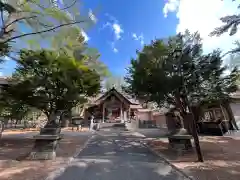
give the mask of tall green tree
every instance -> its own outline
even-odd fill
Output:
[[[34,39],[41,40],[37,37],[43,38],[47,38],[51,37],[55,34],[60,32],[61,28],[68,26],[78,31],[92,24],[96,21],[96,19],[91,10],[88,14],[80,14],[79,10],[80,6],[79,1],[75,0],[65,0],[61,1],[45,0],[12,0],[4,1],[0,0],[0,15],[1,19],[0,28],[0,43],[2,44],[11,43],[20,38],[32,36],[36,37],[31,39],[30,39],[29,43],[35,43]],[[20,26],[25,27],[24,30]]]
[[[229,32],[230,37],[231,36],[237,33],[238,27],[238,26],[240,23],[240,14],[235,14],[231,15],[227,15],[223,17],[220,18],[221,22],[222,20],[223,25],[219,27],[217,27],[209,34],[212,36],[219,36],[223,34],[224,33]],[[238,8],[240,8],[240,4],[238,4]],[[234,2],[237,0],[231,0]]]
[[[10,86],[4,88],[4,95],[13,98],[17,101],[20,101],[24,104],[38,109],[45,113],[48,118],[53,114],[60,110],[64,111],[68,111],[79,103],[83,103],[86,102],[88,96],[91,96],[99,92],[100,88],[100,76],[95,71],[90,69],[81,62],[68,55],[64,52],[58,52],[46,50],[33,51],[31,50],[22,50],[20,53],[20,57],[17,63],[17,67],[10,82],[9,81]]]
[[[223,24],[220,26],[215,28],[210,34],[210,36],[220,36],[225,33],[229,33],[230,36],[232,36],[236,34],[238,30],[238,27],[240,23],[240,15],[238,12],[237,14],[227,15],[223,17],[220,18]],[[225,53],[223,56],[225,56],[231,53],[239,53],[240,51],[239,43],[237,40],[236,44],[236,48],[234,48]],[[240,4],[238,2],[238,9],[240,8]],[[232,2],[235,2],[237,0],[232,0]]]
[[[147,101],[158,103],[158,106],[172,105],[179,109],[180,113],[184,118],[191,106],[195,106],[205,100],[209,101],[213,99],[218,100],[229,99],[229,93],[236,91],[236,85],[235,83],[238,72],[235,68],[230,75],[224,77],[223,73],[226,68],[221,66],[222,60],[220,51],[215,51],[209,54],[205,55],[202,54],[202,48],[201,39],[198,33],[191,34],[187,31],[184,35],[180,34],[174,37],[170,37],[168,41],[160,39],[154,41],[149,45],[145,46],[141,52],[137,52],[137,59],[132,59],[130,68],[128,70],[128,74],[126,77],[126,81],[129,85],[124,88],[129,92]],[[198,160],[203,161],[196,131],[195,133],[194,138],[198,154]]]
[[[84,61],[84,65],[85,63],[89,68],[94,69],[100,74],[102,78],[108,77],[109,73],[108,69],[106,66],[100,59],[100,54],[97,49],[94,48],[89,46],[86,40],[82,34],[83,31],[77,26],[72,27],[66,26],[68,27],[62,27],[60,31],[53,36],[52,35],[52,40],[51,49],[56,50],[66,51],[69,55],[71,55],[75,57],[75,59]],[[82,58],[85,54],[86,55],[84,59]]]
[[[6,50],[7,45],[11,43],[12,47],[11,50],[15,53],[19,51],[19,46],[14,42],[21,37],[21,42],[26,42],[29,46],[30,49],[40,49],[42,41],[45,41],[44,44],[50,44],[50,48],[57,51],[66,51],[69,55],[73,55],[77,59],[82,60],[82,54],[87,55],[84,61],[91,69],[95,69],[100,75],[104,77],[108,75],[108,70],[102,61],[99,60],[100,56],[97,50],[89,47],[83,35],[84,31],[96,23],[96,18],[91,10],[87,14],[81,13],[80,15],[80,1],[76,0],[64,0],[60,1],[56,0],[10,0],[6,1],[0,1],[0,14],[1,18],[0,29],[0,47],[2,51]],[[10,58],[17,60],[14,56]],[[3,54],[10,56],[8,53]]]
[[[14,120],[15,120],[15,125],[20,121],[24,119],[31,111],[31,108],[28,106],[24,104],[20,101],[17,101],[9,97],[4,96],[4,92],[1,96],[0,102],[1,110],[1,116],[2,116],[9,119]]]

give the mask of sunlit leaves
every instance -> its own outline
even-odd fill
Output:
[[[236,91],[236,81],[238,76],[238,72],[235,68],[229,76],[224,76],[224,74],[226,67],[222,66],[221,51],[217,50],[203,56],[202,49],[201,39],[198,33],[192,33],[186,32],[185,34],[181,34],[174,37],[171,37],[167,40],[158,40],[152,41],[150,45],[145,46],[141,52],[137,52],[137,58],[131,61],[131,65],[128,70],[128,74],[126,80],[128,84],[126,90],[144,100],[149,101],[156,102],[159,106],[167,104],[171,104],[179,107],[179,101],[181,101],[182,97],[187,97],[191,103],[200,103],[201,101],[216,100],[225,100],[229,98],[229,93]]]
[[[23,103],[36,108],[45,112],[49,112],[61,109],[70,109],[78,103],[83,101],[82,95],[86,98],[93,95],[99,91],[100,87],[100,77],[95,71],[91,70],[80,61],[76,61],[73,57],[64,52],[59,52],[44,50],[33,51],[27,50],[22,50],[20,54],[20,58],[17,64],[17,67],[12,80],[12,85],[6,89],[16,100],[21,100]]]

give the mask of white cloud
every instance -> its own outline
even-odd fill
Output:
[[[133,33],[132,36],[134,40],[139,41],[140,41],[141,45],[145,44],[144,43],[144,38],[143,34],[139,35],[138,35],[135,33]]]
[[[89,9],[88,15],[91,20],[95,23],[97,22],[97,18],[96,17],[93,13],[91,9]]]
[[[115,23],[112,24],[113,31],[114,29],[115,36],[117,40],[121,38],[121,34],[123,33],[123,29],[121,28],[119,24]]]
[[[178,8],[179,4],[179,0],[168,0],[163,9],[164,17],[167,17],[168,12],[173,12]]]
[[[118,20],[114,17],[108,14],[108,13],[104,14],[109,18],[110,22],[105,23],[100,30],[102,30],[106,28],[107,27],[109,27],[113,30],[116,40],[119,40],[121,38],[121,34],[125,33],[124,32],[124,31],[121,26],[118,22]]]
[[[176,32],[183,32],[188,29],[192,32],[199,32],[203,40],[203,49],[205,53],[212,51],[213,49],[220,48],[225,52],[229,50],[234,47],[233,42],[240,38],[240,31],[235,35],[230,37],[228,33],[226,33],[219,37],[209,37],[210,32],[211,32],[217,27],[221,26],[222,22],[218,18],[228,15],[236,14],[238,11],[237,6],[238,8],[238,2],[233,3],[232,1],[226,0],[225,1],[219,0],[177,0],[168,0],[164,5],[163,12],[166,18],[168,13],[175,12],[176,16],[179,20],[176,30]]]
[[[118,53],[118,50],[115,46],[115,42],[111,42],[111,47],[114,53]]]
[[[124,31],[116,18],[111,15],[107,13],[105,13],[105,16],[107,16],[109,20],[109,21],[104,24],[99,30],[102,30],[108,27],[113,31],[114,35],[114,40],[112,40],[111,45],[111,47],[114,53],[117,53],[118,51],[118,50],[115,46],[116,42],[121,39],[122,35],[124,32]]]
[[[114,48],[113,47],[113,52],[117,53],[118,51],[118,49]]]
[[[83,29],[81,32],[81,33],[85,40],[86,43],[90,38],[89,37]]]
[[[105,17],[106,16],[113,22],[118,22],[118,20],[113,16],[107,13],[105,13]]]
[[[137,36],[136,33],[133,33],[132,36],[135,40],[137,40]]]

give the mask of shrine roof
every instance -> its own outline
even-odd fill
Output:
[[[113,87],[113,88],[103,94],[99,96],[95,99],[95,103],[97,103],[101,101],[104,101],[110,94],[115,92],[116,93],[122,98],[126,100],[129,104],[138,105],[140,104],[140,102],[129,95],[123,92],[121,92],[117,90]]]

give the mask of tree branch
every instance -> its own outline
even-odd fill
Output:
[[[13,37],[1,42],[1,41],[0,39],[0,43],[7,43],[15,39],[21,38],[27,36],[33,35],[40,34],[52,31],[61,27],[68,26],[68,25],[72,25],[80,23],[83,23],[87,21],[81,20],[83,21],[79,21],[68,23],[63,24],[56,26],[55,27],[40,31],[29,33],[24,34],[16,36]]]
[[[70,8],[76,4],[77,0],[74,0],[71,4],[65,7],[60,9],[61,10],[65,10],[69,8]]]
[[[10,23],[5,26],[4,29],[8,28],[8,27],[17,22],[22,20],[34,18],[38,17],[36,16],[31,16],[29,17],[24,17],[16,19]]]

